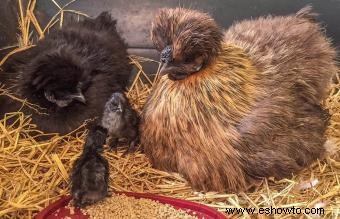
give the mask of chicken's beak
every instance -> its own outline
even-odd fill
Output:
[[[80,91],[79,93],[71,95],[71,98],[74,100],[78,101],[82,103],[86,103],[86,99],[82,93]]]
[[[173,54],[172,47],[171,45],[167,45],[161,52],[160,57],[161,64],[160,71],[160,76],[167,74],[166,69],[168,66],[168,64],[172,62],[173,58]]]
[[[161,62],[160,68],[159,75],[162,76],[167,74],[166,67],[167,69],[168,64],[166,63]]]

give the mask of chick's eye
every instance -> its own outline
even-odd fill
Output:
[[[83,82],[78,82],[77,87],[76,85],[77,89],[82,89],[84,85]]]
[[[79,82],[78,81],[77,87],[78,89],[83,91],[87,90],[90,86],[91,84],[91,78],[85,78],[85,79]]]

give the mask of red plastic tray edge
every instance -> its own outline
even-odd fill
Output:
[[[57,209],[61,207],[59,206],[64,206],[71,200],[71,196],[60,196],[62,197],[58,200],[54,202],[45,208],[36,215],[35,216],[34,218],[37,219],[44,219],[49,215],[50,215]]]
[[[145,198],[159,201],[159,202],[164,204],[166,203],[171,205],[175,207],[189,209],[195,211],[200,212],[213,217],[216,219],[226,219],[227,217],[222,213],[214,209],[199,203],[183,200],[175,198],[158,195],[153,194],[149,193],[145,193],[123,192],[116,192],[116,193],[134,197],[139,198]],[[35,217],[35,219],[43,219],[47,217],[47,216],[51,214],[61,206],[63,206],[71,200],[71,196],[62,196],[59,200],[51,204],[47,207],[38,213]]]

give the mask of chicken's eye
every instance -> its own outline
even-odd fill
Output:
[[[193,55],[188,55],[190,56],[186,56],[184,60],[184,64],[188,64],[193,62],[195,58]]]

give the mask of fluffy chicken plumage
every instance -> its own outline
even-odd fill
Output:
[[[155,86],[143,110],[141,124],[141,142],[147,155],[155,167],[165,170],[178,172],[184,176],[194,188],[200,190],[241,191],[247,188],[250,183],[262,178],[273,176],[277,178],[287,177],[307,166],[318,158],[322,157],[325,151],[323,145],[325,141],[324,133],[328,123],[328,114],[321,105],[327,94],[332,74],[336,72],[335,51],[319,26],[314,20],[309,8],[305,8],[293,15],[281,17],[263,17],[234,24],[223,34],[208,14],[181,8],[161,10],[153,22],[152,36],[155,46],[160,50],[172,48],[172,53],[161,70],[163,75]],[[211,33],[220,33],[213,37]]]
[[[107,130],[99,126],[95,126],[91,128],[86,140],[83,151],[80,157],[74,162],[72,170],[71,179],[71,191],[76,208],[77,207],[84,207],[88,205],[93,204],[103,199],[109,195],[108,189],[109,177],[109,164],[107,160],[100,154],[103,150],[103,146],[105,142],[107,135]]]
[[[138,144],[139,140],[139,134],[138,130],[139,126],[139,118],[138,114],[131,106],[129,101],[126,97],[124,93],[116,92],[110,98],[105,105],[105,107],[101,121],[101,125],[108,130],[109,136],[109,143],[108,143],[111,148],[117,148],[117,143],[120,138],[126,138],[128,142],[129,146],[127,152],[134,149],[137,144]]]
[[[94,19],[88,18],[79,22],[73,22],[49,34],[43,39],[37,42],[36,46],[23,52],[15,54],[2,66],[4,72],[0,72],[0,80],[11,92],[19,97],[46,109],[41,111],[48,114],[40,114],[26,107],[22,109],[27,115],[32,114],[33,122],[37,124],[39,129],[45,132],[54,132],[65,134],[75,129],[86,120],[101,115],[107,100],[113,92],[123,92],[128,82],[131,70],[125,44],[116,29],[116,23],[106,11]],[[1,95],[0,118],[6,113],[20,110],[21,104]]]

